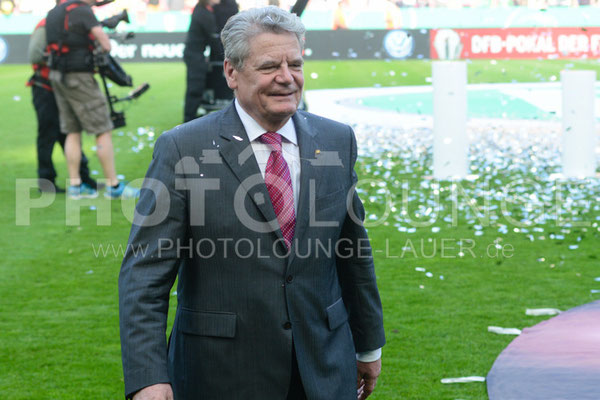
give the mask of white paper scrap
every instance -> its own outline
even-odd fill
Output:
[[[507,335],[519,335],[521,334],[521,330],[517,328],[505,328],[494,326],[488,326],[488,332]]]
[[[531,316],[557,315],[562,312],[561,311],[561,310],[554,308],[549,308],[529,309],[530,308],[526,309],[526,315]]]
[[[480,382],[485,382],[485,377],[477,376],[470,376],[466,377],[450,378],[445,378],[441,379],[441,383],[445,384],[454,383],[459,383]]]

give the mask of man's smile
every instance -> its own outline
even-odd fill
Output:
[[[286,92],[280,93],[282,92],[276,93],[278,92],[269,94],[270,96],[285,97],[294,95],[297,91],[298,90],[295,90],[290,92]]]

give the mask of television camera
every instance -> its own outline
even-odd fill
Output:
[[[143,83],[133,90],[126,96],[122,97],[111,95],[107,81],[109,80],[121,87],[133,87],[133,82],[132,78],[110,54],[100,51],[96,51],[94,57],[94,62],[101,78],[108,102],[111,117],[115,129],[126,125],[125,114],[123,110],[117,111],[114,106],[118,103],[125,101],[131,101],[138,98],[150,88],[149,83]],[[129,22],[129,17],[126,9],[122,12],[105,19],[100,22],[102,26],[112,30],[116,28],[121,21]],[[129,32],[123,36],[119,36],[121,40],[126,40],[134,37],[134,32]],[[106,0],[104,1],[96,2],[94,6],[100,6],[111,3],[115,0]],[[115,39],[115,35],[108,35]]]

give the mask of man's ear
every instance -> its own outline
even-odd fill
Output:
[[[224,60],[223,68],[225,77],[229,88],[233,90],[236,90],[238,85],[237,84],[237,71],[233,66],[231,62],[227,59]]]

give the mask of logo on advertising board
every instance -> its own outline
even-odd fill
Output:
[[[506,59],[558,59],[581,58],[597,58],[600,54],[600,27],[579,28],[564,27],[562,28],[514,28],[466,29],[456,29],[455,32],[460,36],[463,48],[462,56],[466,58],[479,59],[501,58]],[[438,37],[433,38],[432,47],[437,50],[436,44]]]
[[[441,60],[455,60],[460,58],[463,47],[459,33],[451,29],[441,29],[436,31],[435,36],[433,39],[432,46],[437,54],[437,58]]]
[[[394,58],[401,59],[406,58],[412,55],[414,48],[414,40],[412,36],[408,32],[400,30],[394,30],[389,32],[388,32],[384,38],[384,47],[387,52],[390,56]]]
[[[8,45],[6,41],[1,37],[0,38],[0,63],[3,63],[7,57],[8,55]]]

